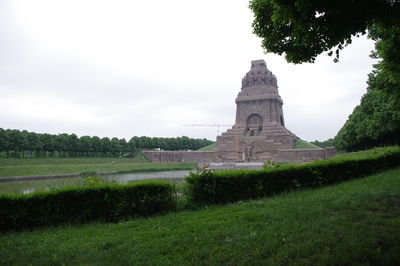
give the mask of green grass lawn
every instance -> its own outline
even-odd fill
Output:
[[[4,159],[0,159],[0,177],[23,176],[41,175],[78,173],[90,171],[101,172],[135,171],[144,170],[171,169],[193,169],[197,164],[186,162],[182,163],[152,163],[142,155],[140,155],[134,158],[24,158],[16,159],[12,158]]]
[[[244,202],[223,206],[216,206],[194,211],[188,211],[112,224],[93,224],[78,226],[67,226],[43,229],[30,232],[0,234],[0,265],[200,265],[400,265],[400,169],[394,169],[383,173],[329,187],[311,190],[306,190],[283,194],[268,198]]]
[[[296,139],[294,142],[294,148],[297,149],[322,149],[316,145],[300,139]]]
[[[351,158],[358,158],[367,157],[371,155],[378,155],[383,153],[389,149],[393,148],[391,147],[379,147],[377,148],[354,152],[350,152],[344,153],[346,152],[340,152],[334,155],[334,158],[346,158],[344,159]]]

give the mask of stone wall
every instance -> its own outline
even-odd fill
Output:
[[[212,162],[217,161],[216,153],[212,151],[143,151],[144,156],[153,162]]]
[[[237,162],[241,161],[238,156],[231,160],[226,160],[226,156],[217,151],[143,151],[144,156],[153,162],[195,162],[199,163],[204,162]],[[264,151],[264,155],[259,157],[253,161],[263,162],[267,159],[276,162],[311,162],[311,161],[327,159],[333,156],[337,151],[333,148],[327,148],[325,149],[283,149]]]
[[[309,162],[318,160],[322,160],[331,158],[336,152],[335,148],[328,148],[324,149],[285,149],[277,150],[277,154],[276,155],[273,159],[273,161],[278,162]]]

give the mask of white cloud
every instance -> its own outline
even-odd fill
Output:
[[[367,74],[371,69],[372,60],[368,58],[369,51],[373,48],[372,43],[364,38],[357,40],[342,52],[340,63],[334,64],[331,57],[320,56],[315,64],[292,65],[285,62],[283,58],[275,55],[264,55],[258,38],[251,34],[252,15],[245,1],[220,0],[190,1],[185,0],[157,1],[69,1],[39,0],[35,1],[11,0],[1,2],[0,17],[0,58],[0,119],[0,127],[23,129],[40,132],[59,133],[66,132],[81,135],[115,136],[128,138],[134,135],[207,137],[214,140],[218,129],[214,127],[184,127],[185,124],[229,124],[234,122],[235,110],[234,100],[241,87],[241,79],[249,69],[251,60],[265,58],[270,70],[277,76],[280,93],[284,101],[285,119],[290,130],[306,140],[325,139],[334,136],[365,92]]]

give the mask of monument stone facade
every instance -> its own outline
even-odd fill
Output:
[[[153,162],[196,162],[200,163],[211,162],[263,162],[267,160],[278,162],[306,162],[325,159],[332,157],[336,152],[334,148],[318,149],[294,149],[294,141],[299,138],[287,129],[285,125],[282,106],[283,102],[278,92],[277,80],[271,71],[269,71],[264,60],[256,60],[251,62],[251,69],[242,80],[241,90],[236,99],[236,116],[235,123],[231,128],[217,137],[216,148],[214,151],[143,151],[144,155]]]
[[[297,137],[285,127],[283,111],[282,108],[283,102],[278,92],[277,80],[274,74],[268,69],[264,60],[256,60],[251,62],[251,70],[243,77],[241,90],[236,99],[236,118],[234,126],[217,137],[217,146],[216,150],[219,158],[223,161],[257,161],[272,160],[276,154],[278,149],[294,149],[294,141]]]

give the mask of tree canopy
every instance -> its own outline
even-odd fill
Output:
[[[253,29],[255,34],[262,38],[262,45],[265,51],[285,55],[287,61],[294,63],[314,62],[317,56],[326,51],[330,55],[335,54],[335,63],[339,58],[340,50],[352,42],[352,37],[367,34],[369,38],[375,40],[375,50],[370,57],[381,59],[375,66],[369,75],[367,92],[341,129],[333,140],[334,145],[341,150],[358,150],[381,145],[400,144],[400,6],[400,0],[328,0],[324,1],[314,0],[250,0],[250,7],[254,13]]]
[[[293,63],[314,62],[316,56],[325,51],[329,51],[329,55],[336,54],[336,61],[339,57],[339,51],[351,42],[352,36],[359,36],[374,28],[400,27],[400,0],[328,0],[324,1],[316,0],[250,0],[250,7],[254,14],[253,30],[255,34],[262,38],[262,45],[266,52],[272,52],[280,55],[285,53],[288,61]],[[384,36],[379,36],[377,31],[373,38],[384,38]]]

